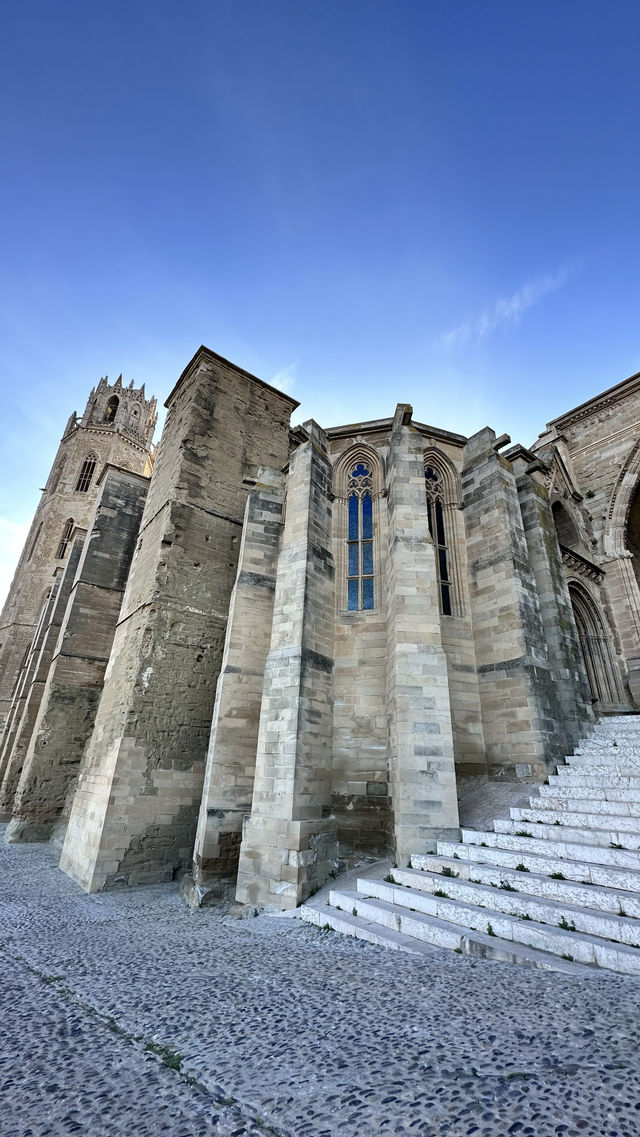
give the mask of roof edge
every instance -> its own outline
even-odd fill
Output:
[[[254,375],[202,344],[197,350],[192,358],[185,367],[166,400],[164,406],[168,409],[178,389],[198,362],[202,359],[209,359],[221,364],[266,389],[276,394],[291,405],[292,412],[300,405],[298,401],[277,388]]]

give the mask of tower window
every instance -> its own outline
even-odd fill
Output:
[[[65,524],[62,536],[56,555],[56,559],[63,559],[66,553],[74,526],[75,522],[71,517]]]
[[[78,477],[75,488],[76,492],[87,492],[91,484],[97,461],[95,455],[90,455],[85,458]]]
[[[360,461],[352,470],[349,480],[348,513],[348,558],[347,581],[347,607],[349,611],[370,610],[374,607],[373,512],[371,490],[371,471]]]
[[[112,396],[107,403],[104,419],[104,423],[110,423],[114,421],[119,404],[119,400],[117,396]]]
[[[446,531],[443,505],[444,499],[444,490],[440,474],[433,466],[427,465],[425,469],[429,531],[435,548],[440,607],[443,615],[452,615],[451,578],[449,568],[449,551]]]

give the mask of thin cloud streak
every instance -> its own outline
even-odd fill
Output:
[[[514,326],[520,321],[525,312],[549,294],[563,287],[571,275],[568,268],[560,268],[556,272],[539,277],[526,283],[509,297],[497,299],[492,307],[484,310],[480,315],[467,319],[443,335],[439,341],[440,346],[449,351],[474,340],[478,342],[499,328],[505,326]]]
[[[271,385],[286,393],[290,393],[296,382],[296,375],[300,360],[296,360],[291,363],[279,369],[270,380]]]

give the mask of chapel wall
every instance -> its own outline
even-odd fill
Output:
[[[389,758],[386,671],[385,565],[388,540],[386,499],[383,494],[385,456],[388,449],[387,431],[376,433],[359,442],[358,433],[335,440],[330,450],[334,471],[333,544],[336,579],[334,671],[333,782],[332,807],[337,818],[339,843],[346,850],[355,848],[381,855],[386,854],[392,842],[389,788]],[[347,503],[343,486],[336,486],[336,472],[351,453],[366,457],[367,449],[376,463],[373,495],[375,544],[374,607],[371,611],[347,611],[347,566],[346,561]]]

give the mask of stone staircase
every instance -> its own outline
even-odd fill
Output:
[[[320,926],[407,952],[430,955],[433,945],[473,956],[518,963],[585,976],[596,975],[599,968],[640,976],[640,715],[607,717],[545,785],[536,787],[528,807],[510,808],[510,820],[495,820],[492,832],[462,828],[462,842],[438,842],[436,854],[412,856],[410,867],[391,867],[385,879],[358,878],[355,889],[332,888],[327,897],[316,897],[300,909],[301,918]]]

